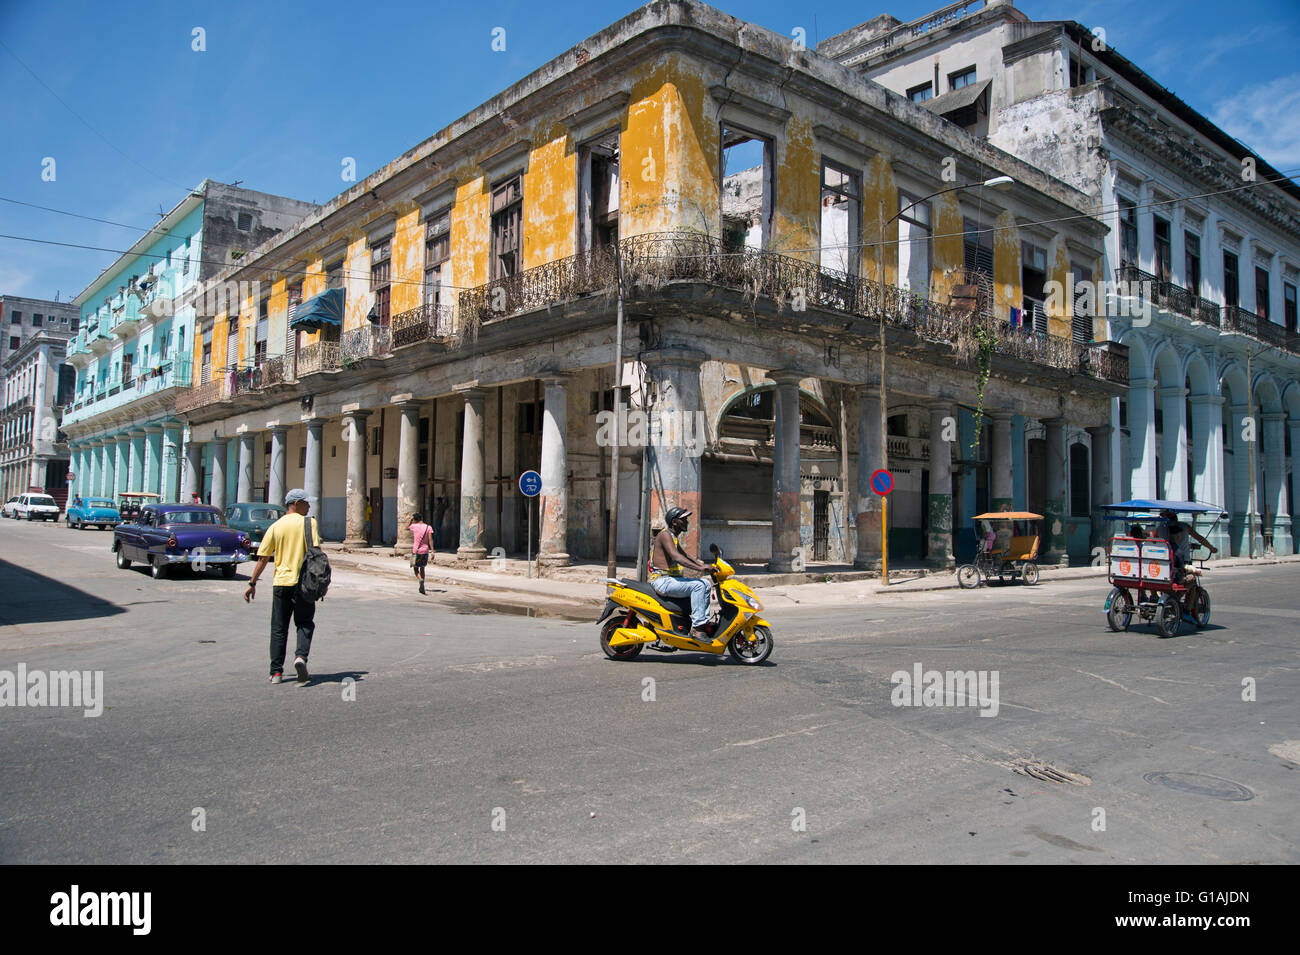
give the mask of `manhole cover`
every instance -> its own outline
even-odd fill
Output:
[[[1150,783],[1159,784],[1178,791],[1230,801],[1246,801],[1254,798],[1255,794],[1251,789],[1233,781],[1205,774],[1168,772],[1153,772],[1145,774],[1143,778]]]
[[[1016,773],[1040,780],[1050,782],[1089,786],[1091,782],[1090,778],[1084,775],[1063,770],[1041,760],[1021,759],[1011,763],[1010,768]]]

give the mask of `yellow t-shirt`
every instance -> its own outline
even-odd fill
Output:
[[[279,519],[265,532],[257,555],[270,557],[275,565],[273,586],[293,586],[297,583],[306,552],[304,524],[306,519],[301,515],[290,512]],[[320,545],[319,523],[313,517],[314,542],[316,546]]]

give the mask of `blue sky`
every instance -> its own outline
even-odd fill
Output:
[[[204,177],[321,203],[342,192],[341,162],[352,156],[361,178],[575,44],[636,8],[636,2],[424,3],[388,0],[384,4],[268,2],[23,3],[0,0],[0,196],[137,226],[135,231],[49,213],[0,201],[0,233],[119,249],[126,248]],[[1300,170],[1300,63],[1295,56],[1300,10],[1297,0],[1239,0],[1228,7],[1208,0],[1076,0],[1022,0],[1016,5],[1035,19],[1070,18],[1105,30],[1109,44],[1286,172]],[[814,42],[886,12],[906,22],[943,6],[934,0],[871,0],[867,3],[718,0],[716,7],[787,35],[800,26]],[[0,293],[72,299],[115,255],[0,239]],[[492,32],[504,27],[506,51],[492,51]],[[53,182],[41,179],[44,157],[55,159]],[[203,28],[206,51],[192,50],[194,28]]]

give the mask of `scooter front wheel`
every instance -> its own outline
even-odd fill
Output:
[[[603,625],[600,634],[600,645],[602,650],[609,659],[622,661],[631,660],[637,657],[642,651],[644,644],[640,643],[625,647],[612,647],[609,642],[613,635],[624,623],[626,618],[621,615],[612,618]]]
[[[755,665],[763,663],[771,655],[774,645],[770,628],[763,626],[753,628],[754,643],[748,640],[743,630],[737,633],[728,644],[728,649],[732,657],[739,662],[748,665]]]

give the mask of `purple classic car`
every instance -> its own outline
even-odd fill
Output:
[[[137,520],[124,522],[115,528],[112,548],[117,556],[117,566],[121,569],[129,568],[133,560],[148,564],[153,577],[164,577],[171,566],[187,564],[201,573],[212,567],[218,567],[227,579],[233,578],[238,564],[251,559],[249,534],[226,526],[220,511],[212,506],[193,504],[149,504],[142,508]]]

